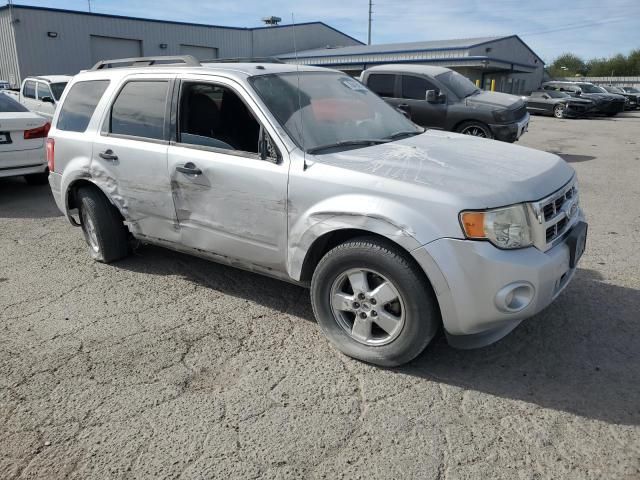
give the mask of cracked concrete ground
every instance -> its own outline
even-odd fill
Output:
[[[403,368],[387,370],[359,363],[337,353],[323,338],[313,320],[307,290],[159,248],[145,247],[132,257],[111,266],[91,261],[79,229],[72,228],[56,209],[47,187],[29,187],[20,180],[0,180],[0,478],[81,479],[337,478],[386,479],[638,479],[640,471],[640,112],[609,119],[569,120],[535,117],[521,144],[562,154],[580,174],[581,199],[591,221],[588,248],[574,282],[549,309],[527,321],[498,344],[476,351],[455,351],[441,337],[419,358]]]

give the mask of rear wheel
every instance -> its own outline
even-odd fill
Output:
[[[129,253],[128,232],[117,210],[97,188],[85,187],[78,190],[78,198],[80,209],[81,226],[92,258],[103,263],[109,263],[125,257]]]
[[[25,175],[24,177],[26,181],[29,185],[44,185],[48,183],[48,171],[46,171],[46,172],[34,174]]]
[[[463,123],[457,128],[457,132],[468,135],[484,138],[493,139],[494,137],[491,131],[487,125],[481,122],[473,121],[468,121]]]
[[[553,113],[554,117],[559,118],[563,118],[564,114],[565,106],[562,104],[557,104],[554,108]]]
[[[605,114],[607,115],[605,116],[612,117],[617,116],[618,112],[609,112]]]
[[[364,237],[340,245],[327,253],[318,264],[313,276],[311,290],[312,304],[318,324],[329,339],[340,351],[354,358],[382,366],[396,366],[408,362],[420,354],[438,331],[440,320],[435,297],[431,287],[418,267],[397,247],[391,243],[377,238]]]

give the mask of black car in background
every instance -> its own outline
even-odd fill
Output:
[[[549,81],[542,84],[542,89],[564,92],[574,97],[586,98],[594,101],[595,105],[593,111],[595,113],[601,113],[610,116],[614,116],[624,111],[626,99],[623,95],[611,94],[593,84],[585,82],[553,81]]]
[[[375,66],[363,71],[360,78],[361,82],[393,106],[404,111],[414,123],[424,127],[458,132],[464,134],[510,142],[518,140],[528,129],[529,117],[524,101],[518,96],[503,93],[483,91],[466,77],[446,67],[419,65],[391,64]]]
[[[600,87],[609,93],[622,95],[628,99],[627,109],[637,109],[640,105],[639,103],[640,99],[640,93],[636,93],[626,92],[623,88],[610,85]]]
[[[595,105],[594,101],[586,98],[573,97],[564,92],[552,90],[539,90],[531,93],[525,100],[529,113],[534,114],[551,115],[557,118],[572,118],[583,117],[587,115],[594,109]]]

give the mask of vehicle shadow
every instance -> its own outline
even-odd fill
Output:
[[[0,178],[0,218],[50,218],[62,216],[55,203],[49,185],[29,185],[20,177],[15,178]]]
[[[565,154],[555,151],[551,151],[549,152],[559,156],[567,162],[572,163],[577,163],[592,160],[597,157],[590,155],[569,154]]]
[[[615,424],[640,425],[640,419],[640,319],[640,291],[606,283],[596,271],[580,269],[571,285],[548,309],[525,321],[512,333],[494,345],[476,350],[457,350],[450,347],[443,336],[435,340],[422,355],[409,364],[391,371],[510,399],[519,400],[593,419]],[[131,257],[117,263],[118,268],[155,275],[176,275],[226,295],[242,298],[314,322],[307,289],[262,276],[157,247],[147,246]]]
[[[435,342],[417,359],[396,371],[426,379],[505,398],[536,404],[543,408],[557,410],[613,424],[640,425],[640,290],[605,283],[597,271],[579,269],[572,284],[550,307],[536,316],[525,321],[508,336],[491,346],[475,350],[456,350],[448,346],[444,337]]]

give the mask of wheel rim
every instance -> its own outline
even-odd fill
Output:
[[[87,237],[88,242],[91,250],[98,254],[99,251],[99,246],[95,226],[91,218],[85,214],[83,214],[83,223]]]
[[[561,105],[557,105],[554,109],[554,116],[558,118],[562,118],[563,114],[564,107]]]
[[[337,322],[350,337],[362,344],[379,346],[387,344],[396,339],[403,329],[405,322],[405,302],[394,284],[378,272],[370,269],[359,268],[347,270],[337,277],[331,288],[330,299],[332,312]]]
[[[464,134],[483,138],[487,138],[488,137],[486,132],[485,132],[483,128],[476,126],[468,126],[463,129],[461,133]]]

